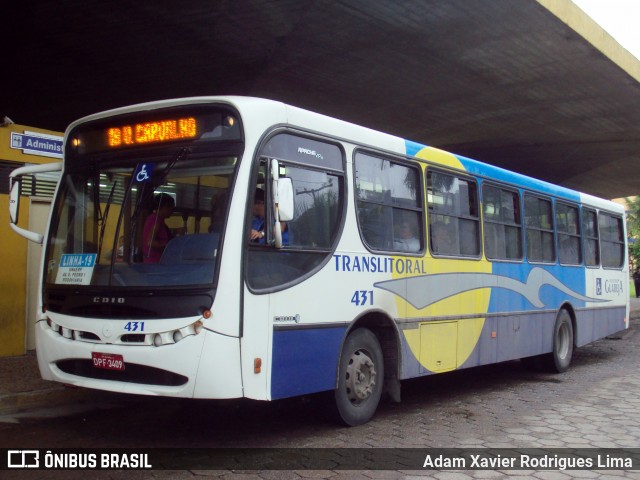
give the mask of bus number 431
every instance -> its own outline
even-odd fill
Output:
[[[368,291],[364,290],[358,290],[354,292],[354,293],[351,299],[351,303],[355,304],[356,306],[373,305],[373,290]]]
[[[129,322],[125,325],[124,330],[131,332],[143,332],[144,330],[144,322],[140,322],[134,321],[133,322]]]

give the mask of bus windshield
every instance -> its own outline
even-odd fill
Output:
[[[239,157],[209,153],[192,153],[189,147],[172,146],[166,154],[152,157],[112,155],[106,160],[72,168],[62,178],[52,223],[46,257],[46,284],[58,286],[145,287],[199,285],[213,284],[217,253],[227,214],[229,188]]]

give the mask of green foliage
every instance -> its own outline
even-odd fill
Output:
[[[625,198],[627,205],[627,235],[629,239],[634,239],[636,243],[630,243],[634,240],[629,241],[629,254],[631,262],[636,266],[640,265],[640,195],[632,198]]]
[[[628,236],[631,238],[640,238],[640,195],[632,198],[625,198],[627,205],[627,222]]]
[[[640,241],[636,241],[635,243],[629,243],[629,254],[630,258],[635,266],[639,266],[640,264]]]

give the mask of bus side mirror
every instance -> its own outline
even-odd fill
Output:
[[[282,227],[281,222],[286,222],[292,220],[294,215],[293,188],[291,179],[286,177],[280,178],[280,168],[279,163],[276,159],[272,159],[270,163],[272,184],[272,189],[271,193],[273,205],[274,224],[273,229],[275,247],[279,249],[283,247],[282,232]]]
[[[10,226],[13,231],[27,239],[38,244],[42,244],[44,238],[42,234],[30,231],[17,226],[19,211],[21,175],[34,175],[40,173],[54,172],[62,170],[62,162],[57,162],[48,164],[34,165],[20,167],[12,171],[9,176],[10,182],[9,208],[10,220]]]
[[[271,175],[273,182],[272,194],[276,217],[276,221],[284,222],[293,220],[294,216],[294,204],[293,187],[291,178],[285,177],[280,177],[280,168],[278,160],[273,159],[271,162]]]
[[[277,181],[278,195],[279,213],[280,221],[291,221],[294,217],[294,204],[292,178],[286,177],[282,177]]]
[[[10,223],[16,225],[18,222],[19,209],[20,195],[20,180],[11,178],[11,187],[9,199],[9,207]]]

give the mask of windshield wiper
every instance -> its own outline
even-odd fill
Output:
[[[180,150],[179,150],[172,160],[168,163],[164,170],[163,175],[165,176],[165,180],[168,175],[178,161],[182,161],[186,159],[190,155],[191,151],[191,147],[184,147]]]

